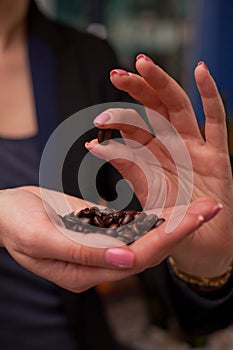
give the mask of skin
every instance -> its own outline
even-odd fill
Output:
[[[0,86],[0,136],[10,138],[20,138],[31,137],[37,133],[37,126],[31,77],[28,56],[26,25],[26,18],[29,2],[28,0],[21,0],[17,1],[9,0],[0,0]]]
[[[193,184],[192,201],[205,197],[214,198],[218,204],[213,210],[217,215],[223,205],[221,212],[204,226],[199,228],[192,234],[187,237],[170,252],[180,270],[192,275],[211,277],[219,276],[225,273],[232,262],[233,256],[233,202],[232,177],[227,144],[227,133],[223,103],[214,81],[205,64],[201,63],[196,67],[194,72],[197,86],[201,96],[206,119],[205,126],[205,141],[199,130],[196,118],[190,100],[182,88],[165,72],[148,58],[140,54],[135,64],[139,75],[115,70],[111,74],[111,81],[117,88],[127,92],[145,106],[160,113],[174,126],[182,138],[189,152],[192,161],[193,171]],[[144,132],[136,127],[124,124],[128,117],[136,119],[135,112],[118,109],[111,109],[106,111],[110,118],[105,123],[101,124],[101,117],[95,120],[95,125],[102,128],[115,128],[120,130],[124,138],[137,140],[141,144],[146,146],[159,160],[164,170],[168,193],[165,207],[174,205],[177,192],[177,177],[168,155],[157,139],[152,137],[149,132]],[[136,193],[142,205],[143,205],[148,194],[145,178],[133,163],[121,158],[122,154],[133,155],[137,161],[140,156],[140,148],[136,149],[128,142],[123,146],[111,140],[107,146],[99,145],[96,139],[85,145],[92,153],[101,158],[109,159],[112,153],[120,158],[110,161],[133,185]],[[143,164],[143,170],[153,175],[155,180],[150,185],[150,193],[157,193],[161,175],[153,165],[145,160],[141,160]],[[149,202],[150,208],[155,208],[156,202]],[[150,122],[153,124],[152,115]]]
[[[212,216],[216,215],[216,200],[209,198],[193,201],[180,225],[169,235],[165,233],[165,224],[152,231],[129,247],[115,248],[97,248],[75,243],[63,235],[49,218],[48,211],[56,217],[52,206],[45,211],[39,188],[35,187],[24,187],[0,191],[0,246],[6,248],[16,261],[29,270],[71,291],[80,292],[104,281],[115,281],[136,273],[159,263],[181,245],[182,241]],[[0,129],[0,137],[19,138],[29,137],[37,133],[37,128],[30,73],[27,56],[25,19],[29,1],[25,0],[0,0],[0,7]],[[74,197],[66,196],[72,209],[76,211],[87,206],[87,203]],[[138,94],[137,89],[140,85],[139,81],[135,81],[132,75],[126,86],[130,93],[135,89],[135,94]],[[55,203],[59,203],[60,194],[52,191],[48,191]],[[164,212],[165,217],[169,218],[171,211],[169,207]],[[155,99],[149,94],[147,99],[154,103]],[[122,81],[117,83],[116,76],[113,81],[115,85],[121,85]],[[153,87],[148,88],[153,93]],[[145,93],[148,87],[146,83]],[[11,102],[14,95],[14,103]],[[117,86],[124,89],[124,86]]]
[[[165,257],[169,255],[182,240],[207,221],[216,206],[216,202],[212,199],[198,200],[193,202],[182,221],[170,235],[165,232],[166,225],[162,224],[159,228],[152,230],[146,235],[139,239],[129,247],[105,248],[96,248],[76,243],[64,236],[54,223],[56,219],[52,221],[47,213],[55,215],[53,208],[49,206],[46,212],[38,187],[23,187],[14,189],[1,191],[0,198],[1,215],[0,220],[0,246],[5,247],[14,259],[20,264],[34,273],[53,282],[62,287],[75,292],[80,292],[105,281],[116,281],[142,271],[147,268],[159,264]],[[74,212],[87,206],[86,202],[75,197],[65,196]],[[51,198],[54,203],[59,203],[62,194],[54,191],[47,190],[47,196]],[[168,219],[171,209],[167,208],[164,213]]]

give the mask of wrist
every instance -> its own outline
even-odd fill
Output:
[[[202,258],[198,257],[190,256],[191,258],[181,259],[177,256],[172,254],[172,257],[178,270],[183,272],[186,274],[194,276],[204,276],[208,278],[213,278],[218,277],[224,274],[228,270],[229,266],[232,266],[233,260],[232,253],[228,254],[225,252],[219,256],[215,255],[214,257],[207,255]]]
[[[231,262],[221,274],[209,277],[209,276],[203,274],[197,275],[193,275],[192,273],[188,273],[178,267],[174,259],[170,256],[168,259],[168,262],[172,271],[176,277],[191,286],[198,289],[203,289],[204,291],[208,291],[212,289],[216,289],[220,288],[226,284],[232,275],[233,267]]]

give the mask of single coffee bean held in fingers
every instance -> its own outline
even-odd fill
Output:
[[[99,129],[98,134],[98,143],[103,143],[101,144],[106,145],[110,142],[109,141],[112,137],[112,130],[110,129]]]

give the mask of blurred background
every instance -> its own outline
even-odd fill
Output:
[[[229,145],[231,154],[233,154],[233,71],[232,67],[233,57],[233,23],[232,19],[233,9],[233,0],[227,0],[93,0],[38,0],[38,4],[44,12],[64,23],[107,39],[116,51],[121,67],[130,70],[134,70],[133,64],[138,53],[144,53],[150,56],[182,85],[188,93],[192,101],[201,127],[203,126],[204,117],[199,96],[193,78],[193,71],[198,61],[204,60],[214,77],[220,90],[226,109],[229,134]],[[154,350],[156,345],[156,349],[165,350],[185,350],[194,347],[211,350],[233,350],[233,331],[232,327],[214,334],[207,338],[185,339],[180,332],[174,320],[168,319],[154,299],[153,306],[141,290],[136,278],[131,278],[125,281],[113,284],[106,284],[99,286],[99,291],[103,295],[110,321],[117,335],[123,343],[130,344],[135,350]],[[150,308],[150,317],[148,318],[148,304]]]
[[[116,51],[121,65],[127,69],[134,70],[133,64],[135,57],[138,53],[146,53],[165,69],[184,86],[193,102],[200,124],[203,123],[204,118],[199,97],[193,79],[193,69],[199,60],[204,60],[215,78],[222,95],[226,108],[230,135],[229,140],[231,155],[233,151],[233,76],[232,72],[233,52],[232,40],[233,36],[233,23],[232,19],[233,5],[232,0],[194,0],[74,0],[38,0],[39,5],[46,13],[62,22],[83,30],[91,32],[103,38],[107,38]]]

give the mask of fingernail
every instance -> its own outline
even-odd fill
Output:
[[[200,215],[196,218],[198,219],[197,225],[200,226],[205,222],[205,220],[204,216]]]
[[[94,146],[98,145],[98,143],[97,139],[95,139],[89,142],[87,142],[86,141],[85,146],[90,152],[93,148],[97,148]]]
[[[85,146],[89,151],[90,149],[91,151],[92,147],[88,141],[87,143],[86,141]]]
[[[137,61],[142,58],[146,60],[147,61],[153,62],[152,61],[149,57],[144,54],[140,54],[136,56],[136,61]]]
[[[213,218],[223,207],[224,206],[220,203],[219,203],[213,208],[212,213],[211,213],[207,216],[205,217],[205,221],[207,221]]]
[[[110,114],[103,112],[105,113],[102,113],[95,118],[94,120],[94,124],[97,126],[99,126],[105,124],[110,118],[111,117]]]
[[[198,66],[202,66],[205,70],[209,71],[208,67],[207,66],[204,61],[199,61],[198,64]]]
[[[113,76],[115,74],[123,76],[124,75],[125,76],[129,76],[129,73],[126,71],[122,69],[115,69],[110,72],[110,76]]]
[[[132,268],[134,264],[134,254],[130,251],[125,249],[117,248],[111,248],[106,251],[106,262],[110,265],[117,267],[124,268]]]

